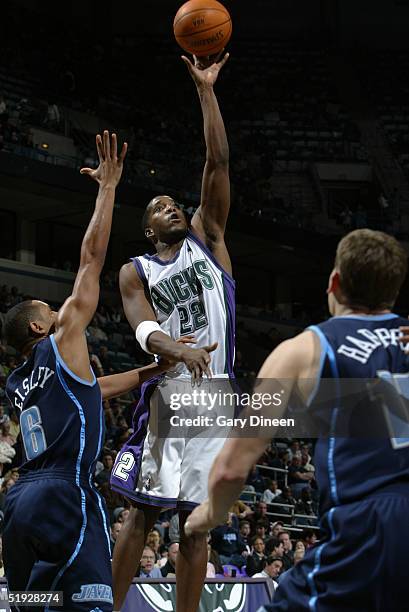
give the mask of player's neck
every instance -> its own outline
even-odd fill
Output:
[[[173,244],[168,244],[160,242],[156,243],[156,248],[157,256],[161,259],[165,261],[173,258],[182,246],[184,239],[183,239]]]
[[[360,315],[369,316],[382,315],[391,313],[391,309],[378,309],[372,310],[367,308],[361,307],[353,308],[349,306],[341,304],[336,304],[334,316]]]

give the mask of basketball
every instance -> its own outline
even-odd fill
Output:
[[[190,0],[182,5],[175,16],[173,26],[175,37],[179,45],[187,52],[199,56],[206,56],[216,54],[227,45],[232,33],[232,22],[228,11],[223,5],[215,0]]]

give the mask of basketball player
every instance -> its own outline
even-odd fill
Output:
[[[220,70],[228,59],[227,53],[222,61],[206,66],[195,59],[194,64],[183,58],[196,85],[203,113],[206,148],[206,161],[202,182],[201,203],[189,226],[181,209],[171,197],[164,195],[155,197],[147,206],[143,220],[144,234],[156,247],[156,254],[137,257],[121,269],[120,286],[126,315],[143,350],[181,363],[177,369],[169,374],[166,384],[181,388],[185,380],[187,390],[191,389],[190,376],[195,384],[202,376],[227,377],[232,373],[234,348],[234,282],[231,276],[231,264],[224,240],[224,235],[230,204],[230,188],[228,167],[229,151],[225,129],[213,88]],[[158,438],[149,426],[157,407],[158,390],[154,381],[143,387],[142,398],[135,414],[136,432],[118,455],[111,479],[112,488],[128,497],[134,506],[117,539],[113,560],[114,610],[120,610],[138,565],[147,535],[163,508],[177,508],[180,512],[181,538],[176,568],[178,612],[192,612],[197,610],[207,567],[207,549],[206,536],[202,534],[187,538],[182,529],[191,508],[205,500],[210,467],[224,440],[210,436],[194,439]],[[176,344],[175,338],[193,333],[201,350]]]
[[[54,600],[30,609],[94,612],[112,612],[112,597],[109,531],[104,503],[92,484],[93,473],[103,440],[104,422],[100,388],[91,370],[85,332],[94,315],[99,299],[99,279],[103,267],[110,235],[116,187],[120,179],[127,147],[125,142],[118,157],[116,135],[106,132],[96,137],[99,165],[96,171],[86,167],[80,171],[100,183],[94,212],[82,243],[80,263],[72,294],[57,313],[44,302],[32,300],[21,303],[11,309],[6,316],[5,331],[7,342],[28,359],[8,377],[6,392],[13,406],[21,412],[20,423],[26,459],[19,480],[7,495],[3,536],[5,571],[10,591],[63,591],[64,604],[58,608]],[[120,389],[133,387],[139,377],[134,373],[107,377],[103,395],[110,397]]]
[[[371,436],[370,428],[376,406],[366,392],[352,423],[366,431],[362,437],[337,437],[333,435],[338,423],[347,415],[347,394],[336,395],[327,412],[331,428],[328,435],[318,440],[315,453],[315,466],[319,487],[322,536],[321,542],[308,550],[303,560],[287,573],[276,592],[270,610],[294,612],[310,611],[403,612],[408,609],[407,582],[407,544],[409,540],[409,439],[399,436],[388,438],[388,429],[383,419],[382,435]],[[287,380],[287,391],[296,391],[304,397],[305,405],[312,415],[317,410],[316,393],[322,399],[323,378],[332,379],[339,388],[341,379],[372,379],[376,377],[392,381],[401,388],[407,386],[409,365],[405,344],[400,341],[400,328],[407,322],[391,312],[407,271],[407,255],[394,238],[377,231],[355,230],[340,241],[327,291],[329,307],[332,318],[283,343],[268,357],[259,374],[260,388]],[[188,533],[202,533],[220,523],[229,507],[240,494],[249,470],[267,445],[272,433],[271,428],[259,439],[229,439],[214,464],[209,479],[209,499],[193,512],[185,526]],[[398,394],[390,405],[395,409]]]

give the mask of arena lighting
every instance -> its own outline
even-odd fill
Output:
[[[151,175],[155,175],[156,172],[154,168],[151,168],[150,171],[149,171]]]
[[[45,142],[41,143],[41,148],[43,149],[47,149],[49,148],[49,144]]]

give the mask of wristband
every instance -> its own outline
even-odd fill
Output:
[[[147,320],[140,323],[137,328],[135,334],[137,340],[144,351],[149,354],[154,354],[148,349],[147,342],[149,337],[153,332],[158,331],[164,332],[156,321]]]

